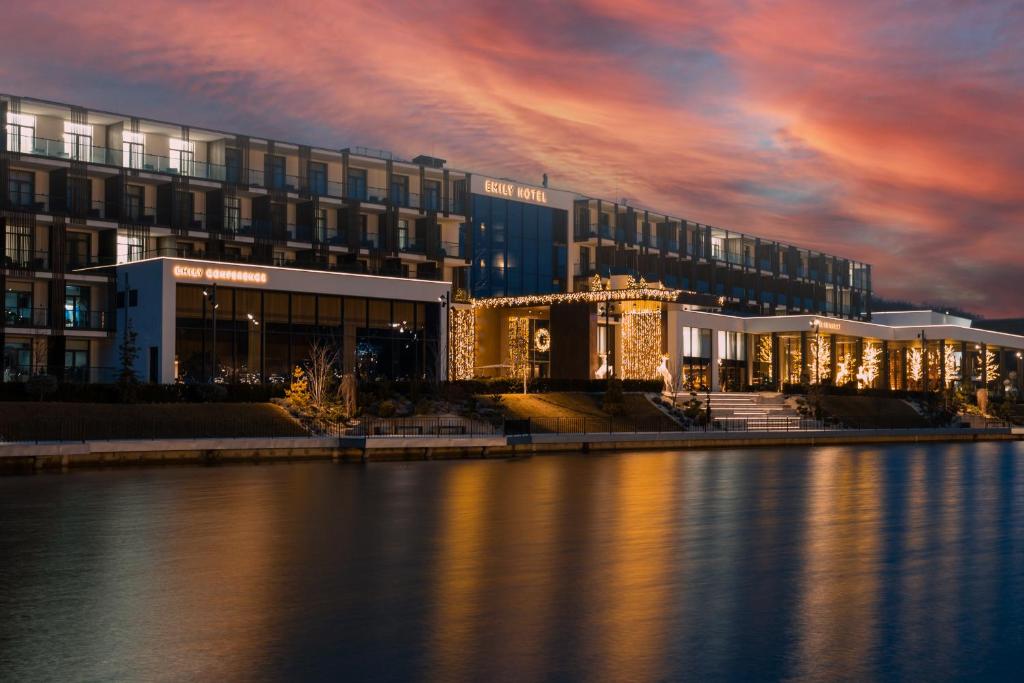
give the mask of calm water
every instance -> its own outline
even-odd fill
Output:
[[[0,680],[485,680],[659,680],[1012,679],[1024,664],[1024,443],[736,451],[549,457],[507,462],[448,462],[343,466],[315,464],[114,470],[0,479]]]

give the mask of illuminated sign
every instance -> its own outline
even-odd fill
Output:
[[[833,330],[837,331],[841,329],[841,325],[837,322],[828,321],[822,320],[815,320],[814,324],[822,329]]]
[[[497,196],[518,200],[544,204],[548,203],[547,194],[545,190],[521,185],[515,183],[486,179],[484,182],[484,193]]]
[[[218,267],[208,267],[185,265],[178,264],[173,267],[174,278],[232,282],[246,284],[267,284],[267,272]]]

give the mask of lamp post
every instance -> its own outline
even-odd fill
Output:
[[[259,367],[259,376],[261,384],[265,382],[264,364],[265,346],[265,326],[260,326],[260,321],[251,313],[246,313],[249,322],[259,333],[259,353],[258,357]]]
[[[442,340],[444,340],[446,352],[444,356],[446,360],[446,380],[450,381],[452,365],[451,350],[452,346],[449,338],[451,333],[451,289],[444,292],[438,299],[442,315],[445,321],[443,339],[438,329],[437,341],[436,344],[434,378],[436,382],[440,382],[440,370],[441,346]],[[426,338],[429,341],[429,330]],[[475,357],[472,362],[475,366]]]
[[[217,283],[213,282],[210,291],[204,290],[202,291],[205,300],[209,300],[212,308],[212,334],[213,338],[212,345],[212,374],[217,374],[217,351],[216,347],[217,341],[217,311],[219,304],[217,301]],[[212,378],[208,374],[207,381],[212,381]],[[205,356],[204,358],[204,373],[205,371]]]

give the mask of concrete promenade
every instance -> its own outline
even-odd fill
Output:
[[[81,442],[0,443],[0,473],[91,467],[161,464],[210,464],[222,462],[280,462],[320,459],[341,462],[369,462],[516,457],[559,452],[611,452],[615,451],[846,445],[874,445],[894,443],[953,442],[1024,440],[1024,428],[976,429],[951,428],[923,430],[849,430],[770,432],[684,432],[552,434],[468,437],[455,436],[238,438],[85,441]]]

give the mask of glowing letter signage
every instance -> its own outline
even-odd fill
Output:
[[[218,267],[204,267],[178,264],[173,266],[173,274],[175,278],[217,281],[245,284],[267,284],[267,272]]]
[[[516,200],[542,204],[548,204],[547,194],[545,190],[527,186],[520,185],[515,183],[486,179],[484,182],[484,193]]]

